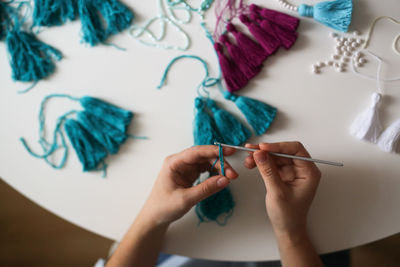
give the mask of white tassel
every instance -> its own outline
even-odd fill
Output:
[[[382,127],[380,122],[378,109],[380,101],[382,97],[380,93],[374,93],[372,96],[372,101],[370,107],[357,117],[351,126],[350,131],[351,135],[358,139],[363,140],[370,141],[368,142],[376,143],[380,134],[382,131]]]
[[[383,132],[379,138],[377,143],[379,147],[383,150],[387,152],[394,152],[396,151],[396,147],[400,137],[400,119],[399,119],[393,123]]]

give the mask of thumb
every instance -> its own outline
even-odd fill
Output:
[[[213,176],[209,178],[201,183],[188,189],[187,190],[187,196],[193,204],[194,205],[206,198],[220,191],[224,188],[229,184],[229,179],[224,176],[218,175],[217,176]]]
[[[260,173],[263,179],[266,186],[267,187],[272,190],[276,190],[282,187],[283,183],[280,176],[277,168],[275,163],[270,155],[265,151],[259,150],[253,154],[254,159]]]

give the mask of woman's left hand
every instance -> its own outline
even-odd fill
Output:
[[[158,224],[168,224],[180,218],[186,213],[195,205],[202,200],[216,193],[224,188],[229,184],[230,180],[238,177],[237,173],[224,159],[225,176],[219,175],[212,176],[201,183],[197,185],[193,186],[194,181],[199,177],[200,173],[210,170],[213,163],[219,155],[219,150],[218,146],[209,145],[205,146],[197,146],[189,148],[179,153],[169,156],[165,159],[160,172],[151,193],[140,214],[151,219],[152,222]],[[226,157],[235,153],[235,149],[229,148],[223,148],[223,153]],[[220,162],[218,161],[214,168],[220,171]]]

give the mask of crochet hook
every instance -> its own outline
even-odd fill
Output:
[[[280,157],[282,157],[294,159],[307,161],[324,164],[341,167],[345,166],[344,165],[343,163],[329,161],[325,160],[310,158],[292,155],[280,153],[273,152],[269,152],[269,154]],[[255,152],[259,150],[257,149],[253,149],[239,146],[229,145],[217,142],[214,142],[214,145],[220,145],[224,147],[229,147],[244,151],[253,152]]]

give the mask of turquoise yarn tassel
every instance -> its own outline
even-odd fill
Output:
[[[301,4],[298,9],[299,15],[309,17],[313,17],[317,21],[327,26],[339,31],[347,32],[352,19],[352,9],[353,7],[352,0],[337,0],[333,1],[321,2],[313,6],[310,6],[305,4]]]
[[[93,46],[103,42],[111,35],[122,31],[128,28],[132,23],[134,16],[128,7],[116,0],[78,0],[78,10],[82,25],[83,41]]]
[[[257,135],[261,135],[267,131],[270,126],[276,115],[277,109],[267,104],[260,101],[242,96],[238,96],[226,91],[224,93],[224,97],[229,100],[233,101],[236,105],[239,108],[246,118],[248,122],[253,128],[256,134]]]
[[[227,187],[215,194],[203,200],[196,205],[195,212],[199,219],[200,223],[203,222],[214,221],[221,225],[225,225],[229,217],[232,215],[234,206],[235,205],[230,189]],[[221,145],[219,145],[219,158],[217,158],[211,168],[210,172],[210,176],[217,174],[214,169],[215,164],[220,160],[221,168],[221,174],[225,176],[223,150]],[[222,214],[226,214],[221,222],[220,220]]]
[[[218,131],[214,121],[212,117],[208,113],[205,108],[206,104],[202,98],[198,97],[195,100],[195,105],[196,113],[195,118],[193,124],[193,129],[194,145],[207,145],[214,144],[214,142],[222,142],[222,139]]]
[[[116,154],[118,152],[120,145],[124,143],[127,138],[126,134],[105,121],[100,117],[94,115],[85,111],[78,112],[77,118],[78,122],[99,142],[112,154]]]
[[[76,153],[83,166],[83,171],[99,170],[99,166],[102,162],[104,168],[104,160],[107,155],[107,152],[103,146],[83,127],[76,121],[72,119],[67,119],[64,126],[65,130]]]
[[[23,137],[20,139],[23,145],[30,155],[39,158],[43,159],[51,166],[56,169],[61,169],[65,164],[68,154],[68,147],[65,138],[66,133],[82,164],[84,171],[97,170],[102,170],[105,172],[106,166],[104,160],[108,153],[113,154],[117,153],[121,145],[130,137],[144,139],[144,137],[138,137],[129,135],[126,131],[133,117],[133,113],[115,106],[99,99],[87,96],[80,98],[73,97],[65,94],[52,94],[45,97],[41,102],[39,116],[39,143],[43,151],[40,155],[32,151]],[[65,98],[79,102],[85,110],[71,110],[58,118],[56,124],[51,140],[47,140],[45,134],[45,116],[44,112],[46,103],[51,99],[56,97],[59,98]],[[58,164],[50,157],[61,148],[63,152],[61,160]],[[69,118],[77,113],[77,120]],[[62,130],[64,125],[65,132]]]
[[[84,107],[86,112],[98,117],[120,131],[124,133],[126,132],[128,127],[131,122],[133,117],[133,113],[131,111],[123,109],[99,99],[87,96],[80,98],[80,104]]]
[[[212,112],[219,132],[220,133],[224,143],[234,145],[240,145],[245,142],[250,138],[251,134],[250,130],[249,130],[237,119],[231,114],[223,109],[219,108],[214,100],[208,99],[207,104],[209,108]]]
[[[33,22],[33,26],[58,26],[64,24],[68,20],[75,20],[77,11],[76,0],[34,0]]]
[[[35,82],[47,77],[55,71],[55,65],[54,60],[61,60],[62,56],[61,52],[51,46],[44,43],[39,40],[31,33],[26,32],[15,29],[7,33],[6,40],[6,44],[10,58],[10,63],[12,70],[12,77],[14,80],[26,82],[34,81]]]

